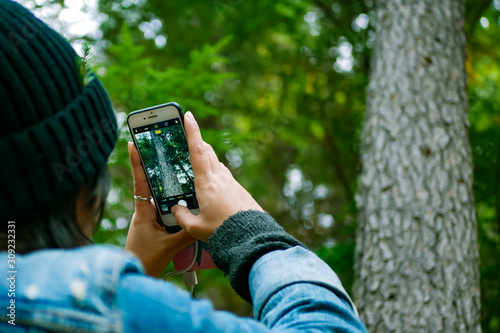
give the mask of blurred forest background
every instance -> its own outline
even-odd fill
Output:
[[[201,125],[204,139],[213,146],[221,161],[229,167],[237,179],[286,229],[311,248],[336,271],[348,291],[352,288],[357,213],[354,198],[359,170],[359,146],[372,46],[374,39],[374,0],[288,0],[284,1],[202,0],[177,1],[143,0],[100,0],[94,5],[82,0],[23,0],[24,4],[42,18],[47,19],[78,48],[84,40],[93,46],[95,72],[99,75],[110,95],[121,127],[120,139],[110,159],[113,185],[103,223],[94,240],[124,246],[128,225],[134,209],[131,177],[126,142],[131,139],[126,124],[126,115],[134,110],[172,101],[193,112]],[[473,152],[475,182],[474,187],[480,255],[482,326],[484,332],[500,332],[500,93],[500,0],[468,0],[466,32],[470,136]],[[211,270],[199,273],[200,284],[196,291],[197,296],[210,298],[216,307],[244,315],[251,315],[251,307],[234,294],[222,272]],[[71,16],[65,8],[76,3],[81,12],[89,12],[97,29],[91,33],[80,36],[72,24],[61,22],[60,18]]]

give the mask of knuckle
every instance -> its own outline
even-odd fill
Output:
[[[206,148],[204,144],[196,144],[193,148],[193,154],[200,156],[204,156],[206,153]]]
[[[228,180],[228,176],[225,172],[221,172],[217,174],[217,179],[223,184],[227,182]]]
[[[210,180],[205,183],[205,189],[210,192],[212,193],[216,193],[219,189],[219,186],[215,181],[211,180]]]
[[[204,146],[206,150],[211,151],[209,150],[213,150],[213,147],[209,144],[205,142],[204,141]]]

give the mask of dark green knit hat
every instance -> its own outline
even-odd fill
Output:
[[[117,141],[117,123],[108,96],[97,78],[92,75],[91,80],[84,86],[79,75],[78,56],[66,40],[20,5],[9,0],[0,0],[0,192],[0,223],[4,224],[9,220],[16,220],[42,211],[68,194],[73,193],[95,176],[106,162]]]

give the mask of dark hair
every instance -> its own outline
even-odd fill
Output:
[[[92,242],[82,231],[78,223],[76,213],[76,206],[78,193],[83,190],[86,195],[85,207],[93,211],[95,223],[94,230],[99,224],[102,219],[105,206],[106,198],[110,188],[110,178],[107,164],[98,173],[98,174],[80,189],[57,202],[45,212],[36,213],[31,217],[29,225],[16,231],[19,236],[17,244],[17,251],[21,253],[25,253],[41,249],[52,248],[75,248]]]

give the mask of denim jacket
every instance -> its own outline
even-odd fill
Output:
[[[0,332],[184,332],[265,332],[269,331],[298,332],[318,331],[367,332],[357,317],[355,309],[335,273],[322,261],[311,252],[298,246],[285,250],[277,250],[260,257],[252,267],[249,278],[249,285],[254,307],[254,319],[238,317],[228,312],[214,310],[209,301],[192,299],[188,293],[167,282],[146,276],[139,261],[129,253],[114,247],[102,245],[93,245],[70,250],[43,250],[24,255],[15,255],[15,266],[9,267],[7,252],[0,252]]]

